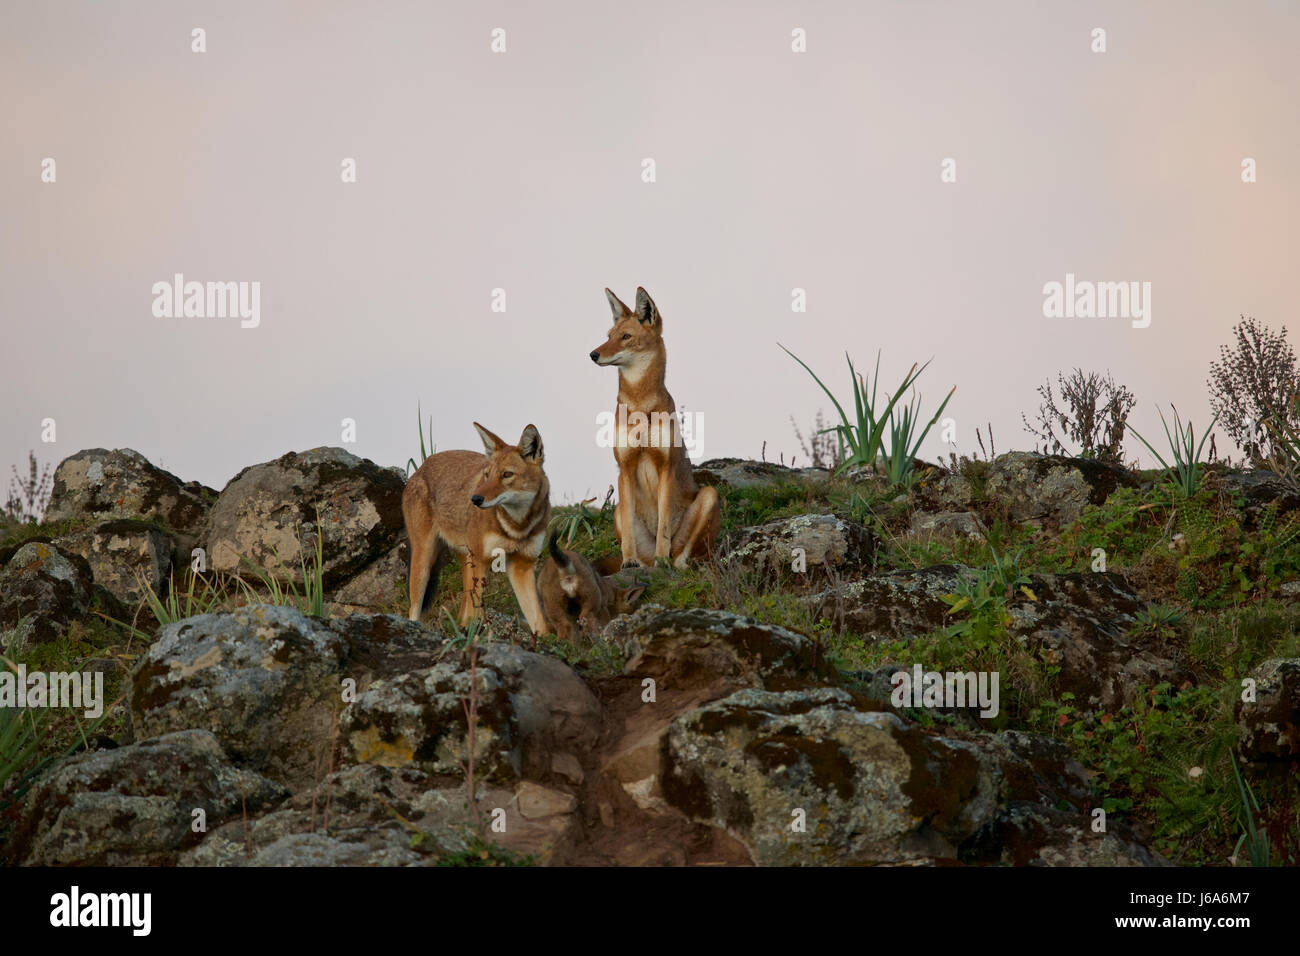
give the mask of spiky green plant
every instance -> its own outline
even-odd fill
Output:
[[[835,432],[839,442],[841,463],[836,470],[836,475],[852,467],[877,468],[877,459],[882,453],[887,432],[892,442],[886,456],[887,468],[892,482],[896,477],[901,484],[907,479],[914,461],[915,451],[939,414],[916,437],[915,445],[911,444],[919,424],[919,417],[914,409],[908,408],[899,420],[894,417],[895,406],[929,364],[913,365],[904,379],[881,409],[879,399],[879,352],[869,391],[864,377],[857,372],[851,359],[846,353],[853,389],[855,418],[851,420],[835,396],[810,367],[781,344],[782,349],[808,372],[835,406],[842,422],[823,432]],[[940,414],[948,402],[946,398],[940,409]]]
[[[189,617],[210,612],[220,607],[224,596],[209,580],[192,571],[185,592],[178,591],[173,572],[169,577],[169,585],[165,598],[137,571],[137,579],[144,592],[144,602],[160,625],[165,626]],[[202,588],[196,592],[196,582],[201,582]]]
[[[417,401],[417,426],[420,443],[420,462],[416,462],[414,457],[408,458],[406,469],[408,478],[430,455],[436,453],[436,446],[433,441],[432,417],[429,418],[428,445],[426,446],[422,409]]]
[[[1185,617],[1185,612],[1163,604],[1155,603],[1141,609],[1134,614],[1134,624],[1131,629],[1132,633],[1139,634],[1145,633],[1162,634],[1169,632]]]
[[[1239,821],[1243,827],[1243,832],[1236,845],[1233,856],[1237,860],[1244,844],[1252,867],[1266,867],[1270,865],[1269,838],[1267,832],[1256,827],[1255,815],[1260,812],[1260,806],[1249,784],[1245,782],[1241,774],[1234,755],[1230,755],[1240,801]]]
[[[919,394],[910,405],[901,407],[901,415],[896,408],[890,415],[890,445],[885,454],[886,473],[891,485],[911,485],[916,477],[914,466],[917,453],[926,436],[939,419],[955,391],[955,385],[924,427],[918,430],[920,418],[920,398]]]
[[[0,707],[0,795],[4,792],[11,778],[31,765],[37,757],[39,747],[40,729],[46,712],[12,707]],[[0,659],[0,666],[8,665],[8,661]]]
[[[1186,497],[1191,498],[1199,488],[1202,475],[1199,459],[1202,450],[1219,416],[1216,414],[1202,436],[1200,442],[1196,444],[1194,428],[1190,420],[1184,430],[1175,406],[1171,406],[1174,419],[1174,428],[1172,433],[1162,411],[1158,409],[1175,464],[1171,466],[1166,460],[1131,424],[1127,429],[1134,434],[1161,464],[1174,486]]]
[[[575,511],[569,514],[557,514],[552,520],[550,524],[551,529],[557,531],[559,535],[564,541],[564,547],[569,547],[579,532],[583,532],[589,537],[594,537],[596,530],[593,520],[599,520],[600,515],[589,510],[587,506],[595,501],[594,497],[579,502],[575,507]]]

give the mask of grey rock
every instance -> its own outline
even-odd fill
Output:
[[[196,810],[202,810],[210,827],[246,809],[252,814],[286,795],[278,785],[249,770],[238,770],[227,758],[213,734],[198,730],[186,730],[118,748],[82,754],[61,761],[37,779],[24,801],[14,841],[15,858],[29,865],[50,866],[157,865],[174,863],[180,851],[200,838],[193,828]]]
[[[1142,844],[1127,827],[1108,821],[1106,832],[1093,832],[1091,814],[1064,810],[1032,803],[1018,802],[1009,804],[962,848],[962,861],[973,864],[986,865],[1053,867],[1168,867],[1172,865],[1166,858]]]
[[[193,533],[202,527],[215,492],[195,482],[184,483],[174,475],[155,466],[139,453],[130,449],[108,450],[98,448],[80,451],[61,462],[55,470],[50,504],[44,516],[46,522],[85,517],[110,518],[155,518],[172,530]]]
[[[727,485],[738,488],[760,487],[787,481],[825,481],[830,475],[825,469],[811,468],[796,469],[776,463],[733,458],[706,460],[694,468],[694,475],[699,485]]]
[[[986,530],[979,517],[968,511],[955,511],[935,513],[918,513],[913,516],[909,532],[915,536],[962,537],[973,540],[979,540],[985,537]]]
[[[132,677],[130,705],[136,733],[141,736],[153,736],[188,728],[210,730],[233,758],[292,786],[312,779],[333,736],[333,717],[341,707],[341,666],[348,650],[345,640],[324,621],[307,617],[293,608],[254,604],[233,612],[198,615],[167,626],[138,662]]]
[[[83,617],[89,612],[93,582],[90,566],[83,557],[48,543],[30,541],[19,548],[0,571],[0,645],[13,653],[62,637],[71,622]]]
[[[810,514],[778,519],[760,526],[745,528],[729,536],[720,547],[720,560],[725,564],[736,564],[765,574],[789,578],[829,568],[845,573],[867,570],[873,566],[878,544],[873,534],[864,526],[830,514]],[[794,569],[796,557],[800,559],[801,572]]]
[[[668,803],[683,813],[722,828],[746,846],[759,865],[833,865],[900,862],[931,858],[956,858],[958,846],[993,818],[998,806],[1000,771],[996,763],[970,743],[922,734],[892,714],[857,710],[844,690],[824,689],[778,693],[746,690],[693,711],[676,720],[669,731],[663,791]],[[792,825],[802,818],[802,832]]]
[[[1242,756],[1251,761],[1288,761],[1300,756],[1300,658],[1274,658],[1264,661],[1247,675],[1256,681],[1254,702],[1243,702],[1239,696],[1234,708],[1239,730],[1238,749]]]
[[[205,533],[211,568],[219,572],[240,570],[242,558],[280,577],[301,585],[303,561],[309,568],[314,559],[317,512],[323,532],[323,561],[325,585],[333,588],[394,548],[404,527],[401,503],[404,482],[392,471],[337,448],[320,448],[301,453],[289,453],[274,461],[243,469],[222,491],[212,509]]]
[[[989,499],[1006,508],[1011,518],[1017,521],[1047,519],[1064,526],[1077,520],[1089,504],[1100,506],[1117,487],[1137,485],[1136,477],[1120,466],[1097,460],[1040,455],[1026,452],[1011,452],[1000,456],[991,463],[986,481],[986,492]]]
[[[161,598],[167,595],[171,573],[174,550],[173,539],[151,523],[134,519],[117,519],[55,540],[56,545],[66,551],[79,554],[89,563],[95,584],[104,588],[118,600],[129,606],[140,604],[150,589]]]
[[[409,605],[408,586],[409,560],[409,545],[403,540],[338,588],[333,597],[337,608],[353,612],[365,609],[380,611],[407,609]]]

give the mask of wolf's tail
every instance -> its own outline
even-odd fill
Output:
[[[558,532],[553,530],[550,534],[547,546],[551,557],[561,569],[567,573],[573,573],[573,566],[571,561],[564,551],[559,548],[558,541]]]

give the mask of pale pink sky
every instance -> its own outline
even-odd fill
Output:
[[[356,454],[397,465],[417,451],[416,401],[432,414],[438,448],[478,448],[472,419],[513,440],[530,421],[542,432],[556,502],[603,491],[616,475],[612,452],[595,444],[595,414],[613,406],[617,374],[586,359],[609,327],[606,284],[629,302],[643,284],[662,308],[669,353],[668,385],[679,405],[704,416],[706,457],[797,451],[788,416],[805,425],[828,402],[776,343],[786,343],[847,397],[844,350],[867,366],[881,347],[886,381],[933,355],[920,387],[928,408],[953,385],[960,451],[974,448],[974,427],[992,421],[999,450],[1031,447],[1019,415],[1037,406],[1035,387],[1062,367],[1109,369],[1139,397],[1132,421],[1149,437],[1160,434],[1157,402],[1207,422],[1206,369],[1242,312],[1276,328],[1293,321],[1299,214],[1300,6],[1294,3],[684,2],[655,3],[22,3],[0,9],[0,304],[6,355],[0,380],[0,469],[24,461],[28,447],[52,463],[84,447],[132,447],[181,476],[220,488],[243,466],[318,445],[340,445],[340,419],[358,420]],[[1042,285],[1070,272],[1085,280],[1152,282],[1153,323],[1145,330],[1116,319],[1044,319]],[[151,285],[179,271],[189,279],[261,282],[261,322],[153,318]],[[791,288],[807,289],[808,314],[791,314]],[[40,444],[40,421],[57,419],[58,444]],[[190,53],[190,29],[206,28],[208,53]],[[357,158],[359,182],[340,183],[342,158]],[[957,159],[958,183],[940,183],[942,158]],[[489,51],[493,27],[507,30],[507,54]],[[1240,162],[1255,157],[1259,182],[1242,184]],[[57,184],[40,182],[42,158],[57,160]],[[1106,28],[1108,52],[1090,52],[1092,28]],[[790,52],[793,28],[806,29],[808,53]],[[641,182],[642,158],[656,159],[658,182]],[[507,290],[506,314],[489,311],[495,287]],[[922,453],[942,453],[936,429]]]

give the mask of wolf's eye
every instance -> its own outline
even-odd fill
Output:
[[[508,479],[514,477],[514,473],[507,471],[502,473],[502,480]]]
[[[625,341],[630,339],[631,335],[627,333],[626,333],[622,335],[622,340]]]

